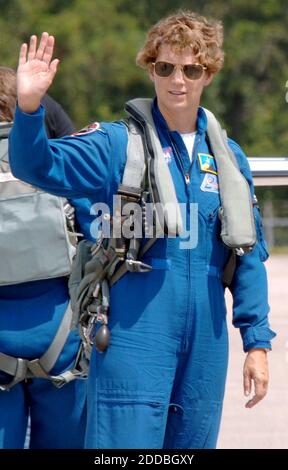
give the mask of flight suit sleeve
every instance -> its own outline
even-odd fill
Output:
[[[270,328],[268,320],[269,307],[268,300],[267,274],[264,264],[269,255],[263,232],[262,223],[258,205],[254,204],[253,208],[257,235],[257,241],[251,253],[236,257],[236,268],[230,288],[233,298],[233,326],[240,328],[243,343],[243,347],[245,352],[253,348],[271,348],[270,340],[276,335]],[[252,177],[248,161],[241,148],[234,142],[229,139],[229,144],[237,159],[241,171],[247,180],[250,187],[252,198],[254,198],[254,190]]]
[[[9,137],[9,155],[10,165],[14,176],[55,195],[67,197],[86,197],[93,196],[94,200],[106,202],[116,177],[119,168],[124,162],[117,162],[121,157],[119,138],[113,123],[107,124],[105,129],[97,123],[76,134],[57,139],[49,140],[46,134],[44,123],[45,112],[42,106],[35,113],[30,114],[23,113],[19,108],[16,109],[13,127]],[[122,142],[122,147],[125,148],[125,142]]]

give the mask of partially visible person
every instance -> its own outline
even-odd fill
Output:
[[[26,359],[31,360],[31,365],[46,352],[54,339],[69,304],[67,285],[67,276],[54,277],[51,271],[51,278],[17,283],[13,284],[13,273],[17,273],[26,266],[28,277],[32,263],[37,263],[47,253],[50,258],[59,256],[56,245],[47,244],[39,255],[39,248],[35,240],[46,232],[53,222],[49,213],[45,214],[45,203],[40,214],[31,214],[31,220],[24,225],[21,215],[28,211],[28,203],[16,207],[17,181],[9,171],[7,146],[9,133],[12,127],[16,100],[16,73],[7,67],[0,67],[0,221],[0,257],[1,261],[0,272],[0,443],[0,449],[23,448],[29,419],[31,423],[30,438],[30,449],[49,448],[83,448],[86,420],[86,380],[74,380],[58,388],[50,380],[43,378],[28,378],[17,383],[17,374],[21,374]],[[59,105],[49,97],[45,95],[43,102],[46,109],[47,134],[57,137],[73,132],[74,128],[69,118]],[[74,330],[69,336],[49,375],[58,376],[73,367],[79,349],[80,338]],[[7,373],[11,368],[11,358],[18,358],[15,375]],[[39,215],[39,233],[33,233],[34,221]],[[33,196],[35,190],[26,185]],[[16,384],[10,387],[11,383],[16,377]],[[20,217],[18,213],[19,207],[22,207]],[[6,246],[9,252],[2,252]]]
[[[50,96],[51,95],[45,94],[41,101],[45,109],[45,125],[48,138],[59,138],[64,136],[69,135],[75,132],[75,128],[71,120],[61,105]]]
[[[243,388],[245,395],[253,394],[245,405],[250,409],[266,396],[268,381],[267,351],[275,334],[269,329],[266,273],[263,262],[268,258],[257,206],[252,211],[253,183],[246,156],[238,145],[230,139],[225,143],[225,164],[222,153],[213,147],[207,130],[210,113],[199,105],[203,92],[223,66],[222,27],[220,23],[189,12],[181,12],[161,20],[149,30],[146,42],[137,57],[137,63],[146,70],[154,84],[156,97],[153,101],[137,99],[126,104],[136,129],[139,122],[144,126],[147,145],[143,147],[141,135],[132,155],[148,153],[148,173],[144,187],[153,202],[174,194],[174,208],[181,203],[187,224],[191,223],[198,236],[198,243],[192,246],[182,245],[184,239],[167,223],[166,237],[159,237],[146,253],[135,260],[133,251],[138,240],[128,249],[125,266],[131,267],[111,288],[108,327],[112,330],[109,347],[102,353],[93,348],[88,383],[88,416],[86,436],[86,448],[212,448],[216,446],[222,410],[228,358],[228,340],[224,291],[222,276],[231,253],[225,241],[227,222],[236,221],[221,211],[223,201],[234,201],[233,215],[238,214],[237,230],[251,220],[252,234],[247,247],[242,239],[240,254],[253,247],[252,251],[237,258],[236,267],[230,287],[234,299],[233,322],[240,329],[245,353]],[[11,164],[14,174],[30,183],[67,197],[95,197],[108,208],[107,215],[113,213],[113,195],[125,191],[139,201],[144,186],[133,187],[139,174],[132,164],[127,184],[127,163],[133,131],[128,135],[126,122],[93,124],[88,130],[56,141],[48,141],[45,133],[41,100],[51,84],[57,71],[58,59],[53,59],[54,37],[44,32],[38,45],[36,36],[31,36],[29,46],[22,44],[18,70],[18,106],[10,139]],[[96,313],[94,319],[104,323],[97,332],[106,331],[108,292],[103,290],[101,304],[92,305]],[[191,207],[194,203],[198,205],[196,220],[192,219]],[[103,264],[113,256],[105,253],[100,260]],[[89,298],[97,297],[100,287],[99,283]],[[220,194],[225,182],[227,191],[224,198]],[[244,189],[246,197],[237,199]],[[230,185],[231,177],[239,185]],[[243,218],[244,201],[247,209]],[[105,281],[110,282],[108,271]]]

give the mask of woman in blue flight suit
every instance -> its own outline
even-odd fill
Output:
[[[29,379],[14,386],[8,391],[0,390],[0,448],[23,448],[28,424],[28,417],[30,417],[30,448],[82,448],[84,444],[84,437],[86,421],[86,384],[82,381],[74,381],[58,389],[46,379]],[[61,278],[28,282],[15,285],[0,285],[0,352],[17,358],[34,359],[45,353],[53,340],[67,308],[69,300],[66,276]],[[0,66],[1,118],[0,127],[12,121],[16,103],[16,73],[11,69]],[[73,132],[72,123],[59,105],[50,98],[45,97],[44,105],[47,112],[47,132],[59,137]],[[70,336],[51,373],[56,375],[73,366],[79,348],[80,338],[74,330]],[[11,377],[0,370],[0,386],[11,382]],[[61,119],[61,130],[55,125],[51,128],[51,123],[57,124],[56,115]],[[17,264],[17,249],[22,247],[15,247],[15,257],[10,261]],[[78,200],[77,205],[83,207]],[[46,247],[50,250],[54,247]],[[9,272],[9,266],[5,267]]]
[[[187,11],[162,20],[149,31],[147,41],[138,55],[138,64],[147,69],[155,86],[156,96],[151,110],[160,141],[169,166],[179,202],[187,205],[186,219],[189,227],[190,203],[198,203],[198,245],[192,249],[181,246],[181,238],[160,238],[144,257],[154,267],[150,273],[127,273],[112,287],[109,320],[111,331],[111,344],[103,355],[93,349],[88,386],[88,421],[85,446],[100,448],[215,448],[220,422],[227,367],[228,349],[224,292],[221,276],[230,253],[220,239],[220,222],[216,214],[220,204],[217,173],[206,137],[207,120],[204,110],[199,107],[202,92],[223,65],[221,25]],[[72,197],[97,197],[97,201],[108,203],[112,209],[112,199],[121,181],[126,160],[127,132],[124,123],[104,123],[99,126],[93,126],[84,133],[48,143],[43,130],[43,109],[39,106],[41,97],[52,81],[57,69],[58,59],[52,60],[54,38],[43,32],[39,47],[35,36],[31,37],[27,58],[27,45],[22,45],[18,71],[18,107],[10,142],[12,172],[22,179],[60,195]],[[234,299],[233,323],[241,330],[246,358],[244,368],[244,392],[249,395],[253,381],[256,393],[245,406],[252,407],[266,395],[268,379],[267,350],[274,335],[269,328],[266,273],[263,262],[267,257],[259,216],[255,211],[259,240],[251,254],[239,257],[231,288]],[[247,159],[238,145],[229,140],[241,170],[254,192]],[[210,155],[209,167],[201,165],[201,154]],[[192,152],[183,142],[194,140]],[[213,174],[213,181],[206,177]]]

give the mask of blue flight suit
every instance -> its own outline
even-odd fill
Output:
[[[32,379],[15,385],[9,392],[0,391],[0,449],[15,448],[23,449],[27,428],[28,420],[30,416],[29,437],[29,447],[34,449],[43,448],[83,448],[86,423],[86,383],[82,381],[72,382],[60,389],[56,388],[51,382],[41,379]],[[39,358],[48,348],[56,333],[67,308],[69,296],[67,286],[67,277],[63,278],[44,280],[0,287],[0,353],[5,353],[14,357],[22,357],[32,359]],[[73,125],[59,104],[54,101],[50,96],[45,96],[42,101],[46,111],[45,118],[47,136],[66,135],[73,132]],[[81,338],[73,331],[51,372],[56,375],[73,366],[75,361]],[[87,201],[77,200],[78,214],[82,219],[82,212],[87,213],[86,205]],[[5,384],[10,382],[12,378],[0,370],[0,384]],[[10,261],[17,264],[17,249],[22,247],[15,247],[15,257]],[[88,204],[88,215],[90,209],[91,203]]]
[[[0,448],[23,448],[28,422],[29,406],[31,418],[30,448],[83,448],[86,419],[86,382],[80,380],[71,382],[60,389],[56,388],[52,383],[44,379],[31,379],[16,385],[9,391],[0,391]],[[67,278],[61,278],[42,281],[36,281],[14,286],[0,287],[0,338],[1,352],[16,357],[22,357],[30,359],[39,358],[46,351],[53,340],[68,304]],[[70,335],[51,373],[58,374],[73,366],[75,361],[79,343],[79,337],[74,330]],[[12,378],[0,371],[0,383],[9,382]]]
[[[8,392],[0,390],[0,449],[15,448],[22,449],[24,445],[29,414],[31,415],[30,448],[34,449],[45,448],[83,448],[86,425],[86,398],[87,384],[85,380],[75,380],[60,388],[56,388],[52,383],[44,379],[35,379],[17,384]],[[37,281],[8,286],[0,286],[0,352],[16,357],[32,359],[41,357],[46,351],[54,338],[68,305],[69,297],[66,277],[54,279]],[[74,366],[80,343],[80,338],[76,331],[72,331],[55,365],[50,373],[57,375]],[[90,238],[90,226],[96,216],[90,215],[90,209],[94,202],[84,198],[70,200],[75,209],[84,238]],[[11,377],[0,371],[0,384],[11,382]]]
[[[29,414],[31,415],[30,448],[34,449],[45,448],[83,448],[86,424],[86,396],[87,384],[85,380],[75,380],[60,388],[56,388],[51,382],[45,379],[31,379],[16,385],[9,391],[0,391],[0,449],[16,448],[23,449],[27,428]],[[67,285],[67,277],[23,283],[18,285],[0,286],[0,352],[16,357],[21,357],[31,359],[39,358],[45,353],[54,338],[68,305],[69,297]],[[57,375],[74,366],[80,343],[80,338],[76,331],[72,331],[51,373]],[[92,202],[84,198],[71,201],[76,210],[77,216],[81,222],[81,227],[84,237],[90,236],[89,228],[94,218],[89,212]],[[0,384],[11,382],[11,377],[0,371]],[[18,262],[16,257],[13,262]],[[46,247],[50,250],[54,247]]]
[[[212,188],[205,179],[208,172],[200,169],[199,153],[212,155],[205,134],[207,122],[204,110],[199,108],[192,166],[185,146],[178,132],[170,131],[154,100],[153,117],[174,183],[178,201],[186,204],[187,227],[190,221],[190,203],[198,203],[198,245],[192,249],[180,247],[181,238],[160,238],[145,255],[144,260],[153,265],[153,271],[145,273],[127,273],[111,289],[109,324],[111,331],[111,343],[107,351],[101,354],[93,348],[88,385],[88,422],[86,434],[86,448],[215,448],[220,422],[227,368],[228,346],[224,292],[221,276],[230,253],[220,239],[220,223],[217,213],[220,203],[217,181]],[[127,132],[124,123],[104,123],[85,133],[48,142],[43,131],[43,111],[41,108],[29,116],[17,110],[13,130],[10,136],[10,159],[12,170],[16,176],[53,193],[70,197],[86,197],[109,204],[112,214],[112,199],[122,178],[126,160]],[[241,330],[245,352],[254,347],[269,347],[274,334],[269,328],[267,317],[268,313],[266,272],[263,262],[268,257],[259,215],[255,208],[258,241],[252,253],[237,259],[237,268],[231,288],[234,299],[233,324]],[[253,191],[253,185],[247,160],[239,146],[229,141],[241,168]]]

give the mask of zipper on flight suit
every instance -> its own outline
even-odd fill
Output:
[[[182,352],[186,351],[189,347],[189,340],[191,336],[191,331],[192,323],[191,316],[192,304],[191,291],[192,293],[191,284],[191,278],[192,280],[191,271],[191,248],[188,251],[188,278],[187,301],[187,307],[186,324],[185,331],[183,339],[182,348]],[[181,155],[177,147],[171,139],[173,149],[177,157],[180,164],[185,181],[186,185],[190,185],[192,168],[196,161],[195,155],[196,157],[198,147],[201,140],[201,136],[197,133],[196,136],[192,152],[191,162],[189,167],[188,172],[185,172],[184,163]],[[191,213],[189,219],[189,223],[191,223]],[[190,196],[189,199],[188,204],[195,201],[190,201]]]
[[[184,177],[186,184],[189,184],[190,182],[189,174],[186,174],[185,171],[184,163],[181,155],[177,147],[174,143],[172,139],[170,139],[171,141],[173,151],[175,154],[179,162],[181,167],[182,173],[184,176]]]
[[[170,139],[171,141],[172,147],[177,157],[180,164],[185,181],[186,185],[190,184],[191,178],[191,174],[192,168],[195,158],[194,159],[199,144],[200,142],[200,135],[196,134],[196,136],[192,152],[191,162],[189,167],[188,172],[185,172],[185,169],[183,160],[181,155],[177,147],[173,141],[174,140]]]
[[[189,183],[190,183],[191,174],[193,165],[196,160],[195,155],[196,157],[197,150],[201,139],[200,135],[196,134],[195,140],[192,152],[191,164],[190,164],[188,172],[185,176],[185,180],[187,176],[187,178]]]
[[[186,332],[183,343],[183,349],[186,351],[189,347],[191,335],[192,321],[191,316],[192,318],[192,305],[193,301],[191,284],[192,280],[191,269],[192,271],[192,259],[191,248],[188,251],[188,292],[187,307],[186,328]],[[201,137],[197,132],[192,152],[191,164],[190,164],[188,172],[185,176],[185,179],[188,185],[191,180],[191,175],[193,166],[194,166],[197,159],[196,156],[198,148],[201,138]],[[189,204],[195,202],[195,196],[192,195],[192,202],[189,197]],[[191,225],[191,215],[190,213],[189,222]]]

